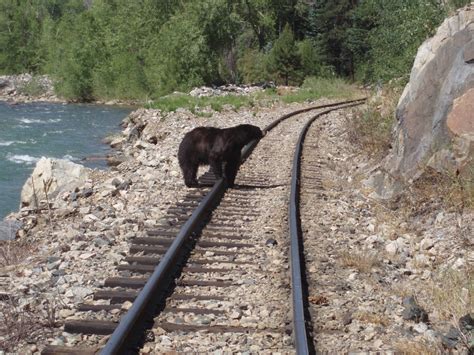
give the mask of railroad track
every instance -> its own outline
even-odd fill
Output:
[[[264,129],[266,136],[259,142],[251,142],[242,152],[242,165],[236,180],[236,188],[228,190],[224,179],[216,180],[211,171],[199,178],[202,188],[190,190],[181,200],[167,210],[166,222],[146,230],[146,236],[133,238],[124,264],[118,266],[118,276],[105,280],[103,287],[95,292],[93,302],[78,305],[77,310],[83,312],[83,318],[65,322],[64,330],[69,333],[90,334],[90,341],[75,347],[47,346],[41,354],[109,354],[162,352],[171,350],[199,352],[219,349],[223,344],[236,351],[249,342],[254,344],[246,347],[255,350],[261,349],[295,351],[302,354],[314,351],[310,338],[304,302],[305,294],[300,260],[301,250],[298,203],[299,164],[305,133],[312,121],[331,111],[364,103],[364,99],[310,107],[282,116]],[[291,242],[277,235],[285,229],[288,179],[292,175],[289,215]],[[291,265],[292,283],[286,280],[287,266]],[[295,142],[296,146],[293,171],[290,164]],[[275,200],[274,189],[279,190],[279,198]],[[298,142],[294,139],[301,130]],[[317,115],[308,115],[317,109]]]

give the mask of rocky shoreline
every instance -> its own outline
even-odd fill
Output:
[[[33,76],[30,74],[22,74],[18,75],[12,75],[0,76],[0,101],[5,101],[11,104],[42,101],[43,102],[65,102],[65,101],[57,97],[54,92],[54,85],[52,80],[46,75],[37,76]]]
[[[163,113],[158,110],[140,109],[130,114],[124,123],[124,131],[114,144],[122,162],[108,171],[91,170],[89,176],[84,185],[74,190],[61,193],[51,203],[50,210],[43,205],[39,210],[27,207],[9,216],[10,220],[20,221],[22,226],[17,232],[17,241],[12,242],[0,257],[0,297],[9,302],[2,302],[0,312],[5,317],[7,310],[38,318],[36,322],[27,321],[33,328],[20,336],[10,330],[26,331],[14,324],[4,323],[9,328],[3,329],[0,325],[0,349],[4,348],[8,351],[26,353],[40,349],[47,344],[73,344],[78,341],[77,336],[63,333],[59,326],[63,320],[74,317],[76,301],[90,299],[93,289],[101,284],[106,277],[116,276],[116,265],[120,263],[128,249],[128,240],[142,233],[144,227],[158,224],[169,205],[177,201],[184,192],[182,180],[176,155],[177,144],[185,132],[199,125],[227,126],[242,123],[251,123],[263,127],[275,118],[276,112],[274,106],[258,110],[224,111],[207,118],[198,117],[187,111],[172,113]],[[287,112],[302,105],[291,105],[280,109]],[[45,328],[44,320],[54,318],[54,322]],[[17,343],[11,339],[13,335],[21,340]],[[57,310],[50,314],[52,303]],[[50,333],[45,333],[40,329],[50,329]],[[32,349],[31,343],[36,344]]]

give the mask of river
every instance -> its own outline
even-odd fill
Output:
[[[34,168],[35,164],[42,156],[67,159],[94,168],[106,168],[105,160],[91,161],[82,161],[85,157],[98,155],[103,156],[111,149],[103,143],[102,139],[109,134],[120,131],[120,123],[131,110],[127,108],[97,105],[48,103],[28,103],[12,105],[5,102],[0,102],[0,220],[10,212],[18,210],[22,186]]]

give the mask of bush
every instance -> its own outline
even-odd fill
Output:
[[[348,123],[350,137],[351,141],[370,153],[378,155],[385,155],[391,147],[392,129],[395,122],[395,111],[399,95],[399,89],[389,90],[385,95],[369,99],[365,109],[355,111],[354,115]]]
[[[294,84],[298,85],[301,83],[303,76],[303,72],[301,66],[301,58],[298,51],[292,30],[287,24],[283,31],[275,42],[274,45],[269,54],[269,62],[268,60],[269,70],[276,81],[285,85]]]
[[[270,76],[267,70],[268,64],[268,57],[265,53],[260,51],[257,49],[248,49],[243,52],[237,63],[239,75],[244,83],[256,83],[270,80]]]

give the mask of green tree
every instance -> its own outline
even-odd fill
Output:
[[[104,47],[98,36],[97,25],[89,11],[85,11],[77,15],[67,15],[62,18],[56,29],[55,44],[50,50],[48,63],[46,66],[48,73],[52,74],[56,82],[56,88],[59,94],[68,99],[73,100],[88,101],[94,99],[93,90],[93,72],[96,64],[104,58],[104,53],[101,51]]]
[[[320,51],[313,43],[310,39],[306,39],[297,43],[298,53],[301,60],[301,66],[302,72],[304,76],[324,76],[325,72],[325,61],[324,57]]]
[[[371,82],[382,81],[387,81],[394,78],[401,78],[403,83],[407,81],[412,64],[418,48],[425,39],[431,35],[445,16],[445,10],[437,0],[418,1],[402,0],[395,2],[389,2],[381,0],[367,0],[360,5],[353,14],[355,24],[365,24],[366,30],[360,34],[359,38],[365,37],[360,46],[366,54],[358,53],[360,59],[358,63],[357,76],[362,80]],[[355,25],[348,33],[360,31]]]
[[[45,15],[40,6],[31,0],[18,1],[12,0],[0,0],[0,72],[7,74],[13,74],[25,72],[34,72],[38,70],[40,60],[37,55],[39,47],[41,23],[41,18]]]
[[[271,72],[276,76],[277,82],[283,82],[286,86],[290,83],[300,83],[302,79],[301,66],[301,59],[298,53],[298,48],[297,48],[293,33],[289,25],[286,25],[283,31],[275,42],[275,43],[270,53],[269,63]]]

